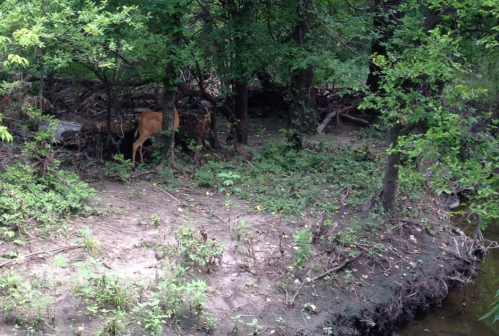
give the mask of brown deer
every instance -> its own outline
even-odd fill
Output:
[[[141,163],[144,164],[142,146],[145,141],[153,134],[162,130],[162,120],[163,112],[145,111],[137,117],[138,122],[138,126],[137,130],[140,136],[133,144],[132,165],[132,169],[135,165],[135,161],[136,151],[140,148],[140,152]],[[174,124],[173,128],[176,129],[179,127],[179,115],[174,104]]]

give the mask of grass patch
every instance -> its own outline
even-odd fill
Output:
[[[384,163],[384,157],[375,156],[367,146],[354,148],[322,141],[317,144],[308,144],[303,151],[294,151],[289,149],[284,142],[274,139],[266,142],[261,152],[252,158],[250,167],[247,162],[240,162],[236,161],[226,162],[210,161],[195,172],[194,177],[199,186],[212,186],[219,190],[225,190],[223,185],[226,178],[219,178],[220,174],[226,171],[233,171],[239,178],[232,182],[238,186],[233,188],[234,193],[242,199],[256,203],[263,209],[276,213],[281,213],[291,216],[297,216],[306,209],[315,212],[323,211],[332,212],[339,210],[342,206],[347,205],[356,208],[381,188]]]
[[[90,210],[87,203],[93,193],[86,183],[82,182],[76,174],[62,170],[49,172],[43,177],[38,176],[36,171],[31,165],[20,163],[15,163],[7,167],[5,172],[0,173],[0,240],[11,240],[16,238],[18,234],[29,231],[36,232],[42,236],[49,236],[64,229],[63,222],[71,216],[80,214]]]

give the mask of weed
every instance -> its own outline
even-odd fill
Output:
[[[239,325],[243,324],[244,322],[244,320],[242,319],[240,314],[230,317],[233,322],[231,324],[233,327],[232,333],[235,334],[239,329]]]
[[[250,322],[245,324],[250,327],[254,330],[254,334],[258,334],[261,330],[263,328],[262,326],[258,324],[258,319],[256,318],[252,318],[254,319]]]
[[[323,327],[323,333],[326,335],[332,335],[333,333],[333,328],[331,327]]]
[[[282,333],[285,333],[286,326],[285,323],[286,323],[284,319],[280,316],[279,318],[275,320],[277,322]]]
[[[204,280],[194,280],[187,282],[185,278],[185,272],[187,269],[180,266],[169,266],[165,272],[165,275],[151,293],[151,300],[137,304],[133,312],[136,317],[144,320],[144,327],[154,335],[162,333],[162,324],[166,323],[167,319],[177,319],[183,316],[183,311],[188,308],[191,315],[196,317],[199,327],[209,329],[214,327],[216,320],[207,312],[203,310],[204,305],[208,298],[207,294],[208,288]]]
[[[343,278],[345,281],[345,282],[350,284],[351,283],[354,281],[354,276],[352,270],[347,270],[349,269],[345,270],[345,276],[344,274]]]
[[[99,254],[102,249],[102,245],[101,243],[97,238],[93,237],[91,230],[86,228],[82,228],[78,230],[83,237],[83,246],[84,250],[91,254],[91,255],[95,257]]]
[[[156,225],[160,222],[161,218],[156,214],[152,214],[149,216],[149,220],[150,220],[152,225]]]
[[[113,161],[106,161],[104,169],[109,175],[115,173],[119,176],[121,180],[125,182],[130,179],[130,170],[131,162],[129,159],[125,159],[123,154],[117,154],[113,156]]]
[[[77,263],[78,272],[82,278],[73,288],[73,291],[78,298],[86,303],[87,307],[87,311],[90,315],[94,315],[98,313],[104,313],[110,310],[116,310],[127,311],[137,302],[137,296],[131,283],[117,276],[110,274],[104,274],[100,275],[93,272],[93,267],[96,266],[83,263]]]
[[[50,298],[49,288],[45,284],[46,282],[42,279],[32,277],[29,279],[24,278],[16,272],[10,270],[0,275],[0,308],[4,313],[13,318],[18,326],[25,329],[28,333],[34,333],[39,330],[40,325],[45,322],[44,313],[47,312],[49,318],[51,317],[50,310],[53,302]]]
[[[131,331],[129,326],[132,322],[128,313],[118,310],[113,310],[109,313],[113,314],[105,319],[99,326],[95,333],[96,335],[101,336],[125,336],[132,335],[132,331]]]
[[[214,174],[213,172],[207,169],[201,168],[200,167],[193,175],[193,177],[196,182],[197,186],[202,187],[211,187],[213,186]]]
[[[316,147],[309,145],[302,151],[294,151],[289,149],[284,142],[275,139],[271,139],[265,143],[261,153],[252,156],[252,168],[248,170],[247,163],[243,162],[226,163],[210,161],[196,172],[199,182],[202,175],[211,182],[215,173],[220,184],[219,190],[233,192],[240,198],[259,204],[265,210],[275,213],[282,213],[291,217],[299,215],[308,206],[312,210],[330,213],[335,211],[346,205],[356,208],[380,188],[384,162],[364,148],[352,148],[326,144]],[[241,185],[236,188],[232,187],[237,183]]]
[[[294,264],[299,267],[303,267],[305,262],[307,261],[310,255],[312,248],[311,244],[312,234],[310,228],[306,227],[301,230],[294,234],[293,233],[294,243],[296,246],[296,254],[294,260]]]
[[[204,322],[203,328],[208,331],[215,329],[216,325],[216,324],[218,320],[209,313],[205,311],[204,316]]]
[[[37,225],[38,229],[33,231],[39,232],[43,236],[52,236],[59,233],[65,220],[72,215],[84,213],[90,210],[86,205],[93,192],[86,184],[80,181],[77,175],[64,171],[47,171],[44,177],[38,177],[35,168],[29,165],[20,163],[14,163],[7,167],[6,172],[0,172],[0,239],[14,239],[17,233],[24,233],[31,227]]]
[[[187,261],[193,263],[199,267],[207,267],[208,273],[216,264],[221,262],[222,256],[226,246],[222,244],[219,244],[215,239],[208,240],[206,236],[202,237],[195,236],[193,228],[183,225],[173,231],[177,242],[176,252],[182,254]]]
[[[222,182],[222,186],[218,188],[219,193],[220,192],[226,192],[231,193],[230,190],[238,191],[242,191],[241,190],[240,188],[236,188],[234,187],[234,183],[242,177],[238,174],[231,171],[227,171],[229,172],[222,172],[218,174],[217,175],[217,179]]]
[[[145,312],[144,321],[144,328],[152,334],[150,335],[162,335],[163,327],[162,325],[166,323],[166,319],[168,316],[163,313],[163,311],[159,305],[159,301],[157,300],[147,302],[143,307],[149,306],[151,308],[145,309],[144,314]]]

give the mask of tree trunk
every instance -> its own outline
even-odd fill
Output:
[[[173,128],[174,122],[175,86],[174,66],[172,62],[169,62],[166,69],[166,75],[163,80],[163,107],[162,130],[160,137],[160,140],[162,145],[160,150],[161,160],[160,167],[170,168],[172,167],[174,146],[174,132]]]
[[[401,153],[397,151],[392,153],[388,156],[383,183],[382,192],[382,202],[385,212],[395,215],[396,195],[398,184],[398,175],[401,157]],[[438,83],[438,90],[435,91],[430,89],[428,85],[422,85],[406,78],[401,84],[406,90],[416,89],[423,90],[423,95],[441,95],[444,83],[442,82]],[[406,133],[412,129],[414,125],[408,126],[404,128],[400,123],[396,123],[390,130],[389,140],[392,149],[397,146],[399,136],[402,132]],[[423,26],[424,31],[428,34],[430,30],[436,27],[442,20],[441,15],[431,10],[428,13]],[[378,85],[380,77],[378,75],[370,77],[377,80],[371,84]],[[385,3],[392,5],[399,4],[399,2],[394,1]],[[387,50],[383,47],[385,55]],[[381,2],[381,0],[376,0],[376,2]],[[377,91],[379,87],[375,86]],[[424,87],[428,87],[427,91]]]
[[[238,2],[231,0],[228,7],[230,17],[235,25],[234,42],[235,43],[233,69],[232,70],[233,81],[232,90],[234,94],[232,110],[233,114],[230,119],[232,136],[231,134],[228,140],[234,137],[237,143],[248,144],[248,109],[247,105],[248,99],[248,84],[249,78],[253,70],[248,68],[250,61],[248,58],[248,50],[253,47],[248,44],[247,37],[251,33],[250,24],[250,19],[252,14],[253,0],[244,0]]]
[[[298,150],[302,149],[302,135],[305,127],[310,121],[306,113],[315,106],[315,92],[313,89],[313,79],[314,75],[312,67],[306,69],[298,70],[292,74],[291,83],[291,94],[292,102],[291,106],[292,114],[290,119],[288,139],[293,149]]]
[[[302,134],[306,125],[311,121],[308,116],[308,112],[315,107],[315,92],[313,88],[314,71],[311,65],[306,68],[293,71],[291,75],[291,114],[289,126],[288,141],[293,149],[300,150],[303,146],[302,139]],[[306,0],[303,2],[299,2],[297,9],[301,16],[293,34],[295,42],[299,48],[307,49],[308,40],[310,39],[311,29],[310,30],[311,20],[309,10],[313,0]],[[303,7],[299,7],[301,4]]]
[[[392,8],[400,4],[400,0],[374,0],[374,9],[373,30],[381,34],[380,38],[372,40],[371,49],[371,55],[379,55],[386,56],[387,52],[385,44],[393,35],[393,30],[388,27],[390,27],[389,22],[388,13],[393,12],[396,17],[396,13]],[[375,61],[375,56],[369,63],[369,74],[366,83],[372,93],[378,92],[380,84],[381,76],[379,72],[381,70]]]
[[[107,129],[106,140],[106,150],[108,154],[111,154],[111,150],[110,146],[111,142],[111,126],[112,118],[113,96],[113,87],[112,83],[108,82],[105,82],[107,98],[107,106],[106,125]]]
[[[203,25],[202,32],[204,44],[203,43],[204,54],[205,60],[206,58],[205,66],[211,77],[213,70],[213,65],[211,59],[213,52],[213,46],[211,42],[212,26],[211,8],[209,3],[204,3],[198,2],[201,6],[202,12],[200,16],[203,21]]]
[[[398,187],[398,174],[401,156],[401,152],[397,151],[392,153],[388,155],[383,182],[382,193],[382,202],[384,210],[391,215],[395,215],[396,195]],[[393,125],[390,131],[389,140],[391,145],[391,149],[397,147],[398,137],[403,127],[398,123]]]
[[[176,10],[175,13],[164,19],[173,27],[179,27],[172,33],[169,29],[163,33],[169,38],[167,49],[170,49],[165,56],[169,60],[166,66],[163,81],[163,102],[162,131],[160,134],[161,147],[160,149],[161,161],[159,165],[159,169],[172,169],[174,162],[174,124],[175,114],[174,110],[176,86],[179,70],[176,60],[177,59],[183,35],[182,26],[182,17],[185,10],[179,1],[174,6]]]
[[[248,98],[248,80],[241,81],[236,81],[234,85],[235,96],[234,99],[234,125],[235,137],[238,143],[244,144],[248,144],[248,104],[247,106]]]

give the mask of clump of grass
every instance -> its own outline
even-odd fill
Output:
[[[238,175],[238,179],[233,181],[233,191],[238,197],[258,204],[258,208],[264,209],[276,213],[282,213],[289,216],[297,216],[306,209],[313,211],[333,212],[346,205],[356,208],[381,188],[384,163],[384,158],[375,156],[367,146],[355,148],[331,143],[324,141],[314,145],[308,144],[304,150],[298,151],[290,150],[285,142],[272,139],[265,143],[261,152],[252,157],[250,169],[247,162],[224,162],[209,161],[205,166],[198,168],[194,176],[199,185],[209,185],[222,190],[224,185],[217,185],[217,180],[212,177],[217,176],[222,172],[231,171]]]

